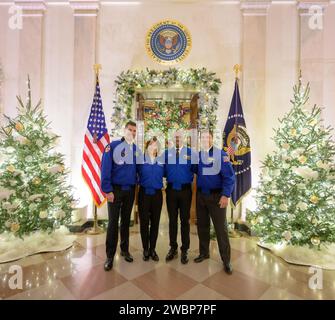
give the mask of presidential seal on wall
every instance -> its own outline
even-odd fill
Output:
[[[146,39],[146,48],[149,55],[152,58],[156,61],[162,64],[174,64],[179,62],[183,60],[188,54],[191,48],[192,43],[190,34],[186,27],[180,23],[176,21],[169,20],[165,20],[160,22],[156,24],[148,31]]]

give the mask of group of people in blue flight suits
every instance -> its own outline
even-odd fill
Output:
[[[143,259],[158,261],[159,257],[155,249],[158,236],[160,218],[163,201],[163,176],[167,179],[166,196],[166,201],[169,220],[169,232],[170,248],[166,257],[166,261],[172,261],[178,254],[178,219],[180,219],[181,231],[181,263],[188,264],[188,252],[190,244],[190,213],[192,198],[192,186],[194,175],[197,174],[197,194],[196,198],[197,226],[199,241],[199,254],[193,261],[199,263],[209,258],[210,230],[210,218],[213,222],[220,254],[225,272],[231,275],[232,269],[230,261],[230,248],[226,215],[226,209],[235,184],[235,174],[228,156],[224,151],[213,146],[213,134],[209,131],[201,132],[201,151],[197,152],[184,145],[184,138],[181,131],[177,131],[174,135],[173,147],[161,152],[159,141],[154,137],[147,142],[144,151],[140,150],[134,143],[136,135],[136,122],[129,121],[125,127],[125,133],[123,138],[112,142],[106,146],[102,159],[101,170],[101,187],[107,198],[109,220],[106,239],[106,251],[107,259],[103,267],[107,271],[112,270],[114,257],[117,248],[119,229],[121,241],[120,246],[122,255],[127,262],[133,262],[133,258],[129,251],[129,231],[130,219],[135,196],[135,186],[139,184],[138,205],[141,238],[143,247]]]

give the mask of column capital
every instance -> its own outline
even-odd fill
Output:
[[[271,2],[270,0],[262,1],[251,1],[247,0],[249,1],[241,1],[241,9],[244,16],[263,16],[267,15],[268,9],[271,4]]]
[[[37,0],[20,0],[18,1],[14,1],[14,4],[19,7],[22,8],[24,17],[25,16],[36,15],[36,16],[43,15],[46,10],[46,6],[45,1]]]
[[[98,0],[69,0],[69,3],[73,10],[75,16],[97,16],[100,6],[100,1]]]
[[[307,16],[315,14],[315,11],[318,8],[320,8],[322,14],[323,14],[325,9],[328,5],[332,3],[332,1],[324,0],[326,1],[309,1],[305,0],[307,1],[299,1],[297,5],[297,7],[301,16],[307,15]],[[313,8],[315,9],[314,11]]]

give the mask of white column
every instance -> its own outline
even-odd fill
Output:
[[[43,1],[19,1],[15,1],[15,4],[23,8],[23,27],[20,31],[18,53],[19,59],[18,66],[19,94],[25,95],[27,91],[27,75],[29,74],[31,81],[32,95],[33,103],[37,103],[42,98],[43,86],[43,46],[42,42],[43,36],[43,29],[45,5]]]
[[[73,106],[73,81],[74,59],[74,19],[72,7],[65,3],[63,4],[48,4],[45,16],[44,43],[45,58],[44,61],[44,76],[45,80],[43,105],[49,121],[52,122],[51,126],[53,131],[61,137],[58,148],[60,152],[65,155],[66,166],[70,168],[71,164],[72,132],[72,125],[78,119],[74,117]]]
[[[0,47],[0,57],[2,65],[3,74],[2,95],[2,107],[1,109],[4,114],[11,116],[15,116],[16,112],[17,101],[16,97],[19,93],[18,82],[19,84],[19,43],[21,30],[17,29],[9,29],[9,19],[13,16],[8,12],[13,3],[0,3],[0,43],[2,44]]]
[[[324,34],[325,36],[324,27],[324,12],[327,4],[323,1],[316,1],[312,2],[306,1],[301,1],[298,5],[300,16],[300,67],[302,71],[303,82],[310,82],[311,89],[309,103],[309,107],[315,104],[322,106],[324,101],[323,97],[324,87]],[[315,21],[321,20],[320,29]],[[319,18],[315,15],[320,13]]]
[[[335,128],[335,67],[335,43],[334,39],[335,31],[335,1],[331,1],[329,6],[325,9],[324,26],[324,68],[323,77],[324,81],[323,86],[323,104],[324,108],[323,112],[323,116],[326,125],[330,125]],[[335,138],[335,134],[333,134],[334,139]]]
[[[93,66],[96,61],[96,40],[97,18],[99,7],[99,1],[70,1],[73,10],[74,18],[74,51],[73,55],[74,63],[73,67],[74,72],[73,79],[73,115],[71,156],[72,172],[72,183],[76,189],[76,195],[80,200],[80,205],[89,205],[88,217],[91,215],[92,199],[87,186],[85,184],[81,174],[82,155],[84,140],[89,113],[92,102],[94,92],[95,80]]]
[[[266,142],[266,153],[270,152],[275,148],[272,138],[274,134],[273,129],[279,126],[278,118],[282,118],[286,112],[290,110],[292,106],[290,102],[293,96],[293,85],[298,81],[299,67],[298,68],[299,61],[299,17],[295,2],[274,1],[269,9],[267,24],[266,45],[266,98],[265,103],[266,107],[264,121],[266,126],[266,130],[264,138]]]
[[[253,186],[257,186],[260,163],[264,158],[265,152],[264,148],[265,134],[265,86],[266,64],[265,60],[266,52],[266,25],[268,8],[271,3],[268,1],[245,1],[241,6],[243,17],[242,46],[242,79],[241,77],[242,99],[246,122],[251,141],[252,155],[252,172]],[[243,207],[254,209],[253,193],[245,199]],[[242,219],[244,218],[245,212],[242,212]]]

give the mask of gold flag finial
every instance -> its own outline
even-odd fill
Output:
[[[99,73],[101,69],[102,69],[101,64],[94,64],[94,69],[97,77],[98,75],[99,77]]]
[[[233,69],[235,73],[235,78],[238,79],[238,76],[241,71],[241,65],[239,64],[235,64],[233,68]]]

